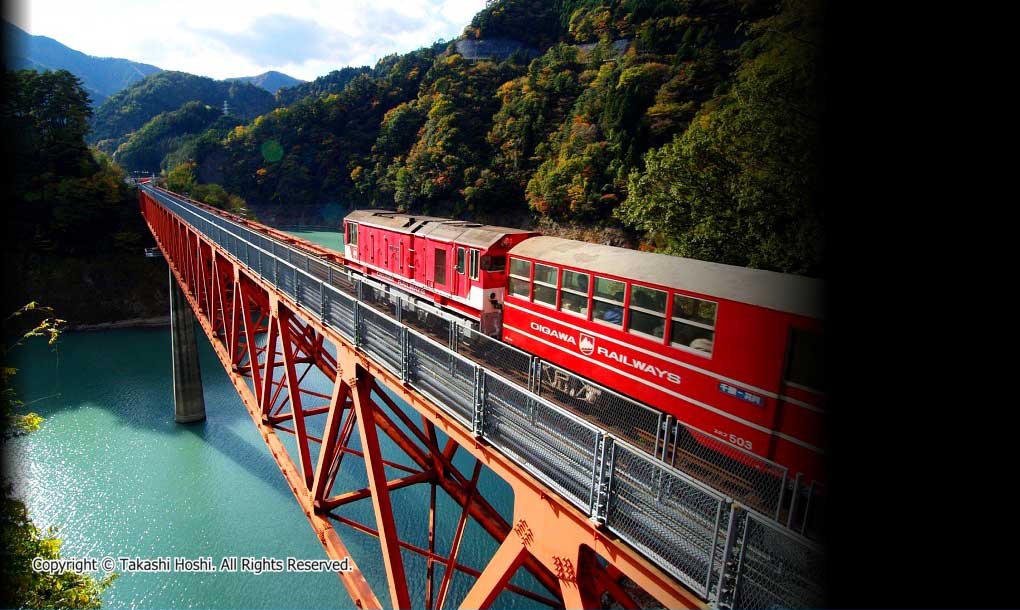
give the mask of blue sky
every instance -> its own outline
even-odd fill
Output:
[[[22,0],[7,8],[7,19],[32,34],[48,36],[87,54],[105,57],[119,57],[216,78],[253,75],[274,69],[308,81],[346,65],[370,65],[386,54],[407,51],[459,36],[472,17],[484,6],[486,0],[335,0],[327,3],[314,0],[151,0],[145,3],[110,0]]]

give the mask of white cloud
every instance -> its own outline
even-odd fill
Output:
[[[474,14],[483,8],[486,0],[286,0],[154,0],[142,3],[119,0],[94,0],[70,3],[63,0],[27,0],[10,15],[12,22],[33,34],[49,36],[74,49],[96,56],[121,57],[170,69],[219,78],[258,74],[272,68],[307,81],[347,65],[371,65],[386,54],[407,52],[442,39],[449,40],[459,36]]]

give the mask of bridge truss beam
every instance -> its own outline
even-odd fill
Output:
[[[553,607],[582,608],[602,607],[603,596],[627,608],[638,606],[620,584],[623,574],[668,608],[705,607],[705,603],[658,567],[603,529],[497,450],[480,440],[468,429],[314,317],[304,314],[292,298],[261,278],[145,193],[139,190],[141,211],[201,326],[296,499],[330,559],[342,559],[350,555],[337,530],[336,523],[379,538],[390,601],[395,608],[441,608],[448,594],[450,579],[455,570],[477,578],[461,605],[468,608],[487,608],[506,589]],[[430,484],[428,549],[400,539],[390,496],[395,490],[417,484]],[[481,572],[457,562],[458,550],[469,517],[500,545]],[[461,509],[453,546],[446,555],[436,552],[436,489],[442,489]],[[514,494],[513,521],[509,524],[477,489],[482,465],[509,484]],[[338,574],[355,606],[378,609],[383,605],[351,556],[353,570]],[[411,600],[402,549],[427,558],[424,600]],[[362,459],[369,487],[334,491],[341,467],[348,456]],[[363,499],[371,500],[376,528],[337,514],[337,508]],[[549,595],[533,593],[508,582],[521,566],[533,575]],[[379,438],[388,438],[415,466],[383,458]],[[453,465],[453,455],[462,448],[477,460],[470,478]],[[314,368],[333,384],[329,396],[312,388],[308,375]],[[410,406],[422,418],[420,427],[383,390],[383,386]],[[325,415],[322,438],[308,433],[310,420]],[[297,449],[296,462],[278,434],[293,435]],[[403,471],[404,475],[388,480],[386,468]],[[437,431],[443,432],[450,440],[440,449]],[[437,592],[435,567],[442,572]]]

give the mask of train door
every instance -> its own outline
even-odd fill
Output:
[[[346,256],[355,259],[361,259],[361,253],[359,247],[358,232],[359,224],[350,222],[346,226],[346,247],[344,252]]]
[[[432,266],[432,276],[433,286],[443,291],[449,292],[450,288],[450,284],[448,279],[447,262],[447,251],[444,245],[433,245],[431,248],[433,257]]]
[[[451,290],[453,294],[460,296],[462,289],[466,284],[465,270],[466,258],[465,248],[461,247],[456,247],[456,259]]]

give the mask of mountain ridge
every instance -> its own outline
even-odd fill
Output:
[[[249,121],[272,110],[276,104],[275,98],[266,90],[253,84],[234,81],[222,81],[178,71],[163,71],[136,82],[107,99],[95,112],[88,141],[99,146],[104,152],[111,153],[132,133],[139,129],[159,114],[177,110],[189,102],[196,101],[220,109],[227,100],[231,115],[244,121]]]
[[[279,89],[289,87],[297,86],[307,82],[278,71],[273,70],[269,70],[258,75],[226,78],[222,80],[230,82],[246,82],[262,88],[275,95]]]
[[[31,34],[3,19],[3,35],[5,47],[6,65],[8,69],[30,69],[38,71],[65,69],[78,77],[91,97],[92,107],[98,107],[107,99],[121,90],[146,77],[164,70],[159,67],[122,58],[92,56],[72,48],[50,37]]]

